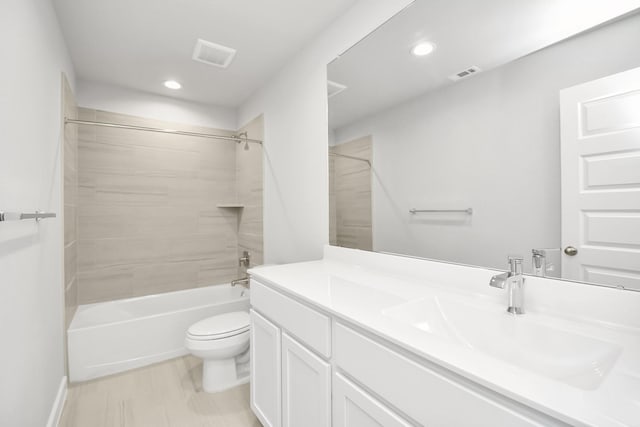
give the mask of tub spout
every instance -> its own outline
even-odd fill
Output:
[[[249,281],[250,281],[249,277],[244,277],[246,278],[241,278],[233,280],[232,279],[231,286],[233,286],[240,285],[246,287],[244,288],[248,288],[249,286]]]

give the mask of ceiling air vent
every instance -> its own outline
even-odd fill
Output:
[[[330,98],[347,89],[347,86],[328,80],[327,82],[327,86],[328,98]]]
[[[198,39],[193,54],[193,59],[197,61],[218,67],[227,68],[233,59],[236,53],[236,50],[231,48],[216,44],[202,39]]]
[[[472,66],[467,69],[464,70],[455,74],[449,76],[449,79],[453,81],[457,81],[471,76],[480,72],[481,70],[480,68],[476,66]]]

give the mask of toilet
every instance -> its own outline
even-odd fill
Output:
[[[187,330],[185,341],[185,345],[189,352],[195,356],[203,359],[203,373],[202,384],[205,392],[219,392],[247,382],[249,378],[248,372],[249,326],[249,313],[242,311],[238,311],[210,317],[195,323]]]

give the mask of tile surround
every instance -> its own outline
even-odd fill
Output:
[[[77,212],[78,202],[77,197],[78,175],[78,130],[76,126],[68,125],[63,127],[64,142],[63,159],[63,183],[64,259],[64,284],[65,306],[65,326],[68,327],[78,305],[77,292],[77,254],[78,250],[77,239],[78,234],[77,227]],[[62,109],[64,117],[77,118],[78,110],[74,95],[64,74],[62,74]]]
[[[343,247],[367,250],[372,250],[372,243],[371,168],[367,163],[351,159],[331,156],[329,160],[330,174],[330,240],[331,244]],[[364,158],[372,161],[372,136],[366,136],[330,148],[330,152]]]
[[[252,265],[263,265],[263,184],[263,172],[262,163],[263,149],[261,145],[251,143],[248,150],[244,150],[244,144],[236,145],[236,177],[237,201],[245,207],[239,211],[238,234],[238,255],[240,256],[244,250],[249,251]],[[247,138],[264,140],[264,127],[263,116],[259,116],[241,128],[239,132],[247,132]],[[241,274],[246,273],[242,269]]]
[[[121,129],[86,126],[78,126],[78,203],[75,207],[78,219],[77,244],[78,280],[77,293],[78,303],[83,304],[158,293],[228,282],[239,276],[237,254],[245,248],[253,254],[252,263],[262,262],[262,152],[260,146],[251,143],[251,150],[243,151],[243,145],[215,140]],[[88,109],[79,108],[80,119],[228,135],[233,135],[234,131],[198,127]],[[262,116],[245,126],[250,138],[262,138]],[[241,212],[231,209],[217,208],[218,204],[241,201],[246,207]]]

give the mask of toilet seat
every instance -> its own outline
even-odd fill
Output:
[[[210,317],[195,323],[187,330],[187,338],[194,340],[201,341],[218,340],[231,337],[245,333],[249,331],[250,318],[247,312],[240,311],[238,312],[232,312]]]

